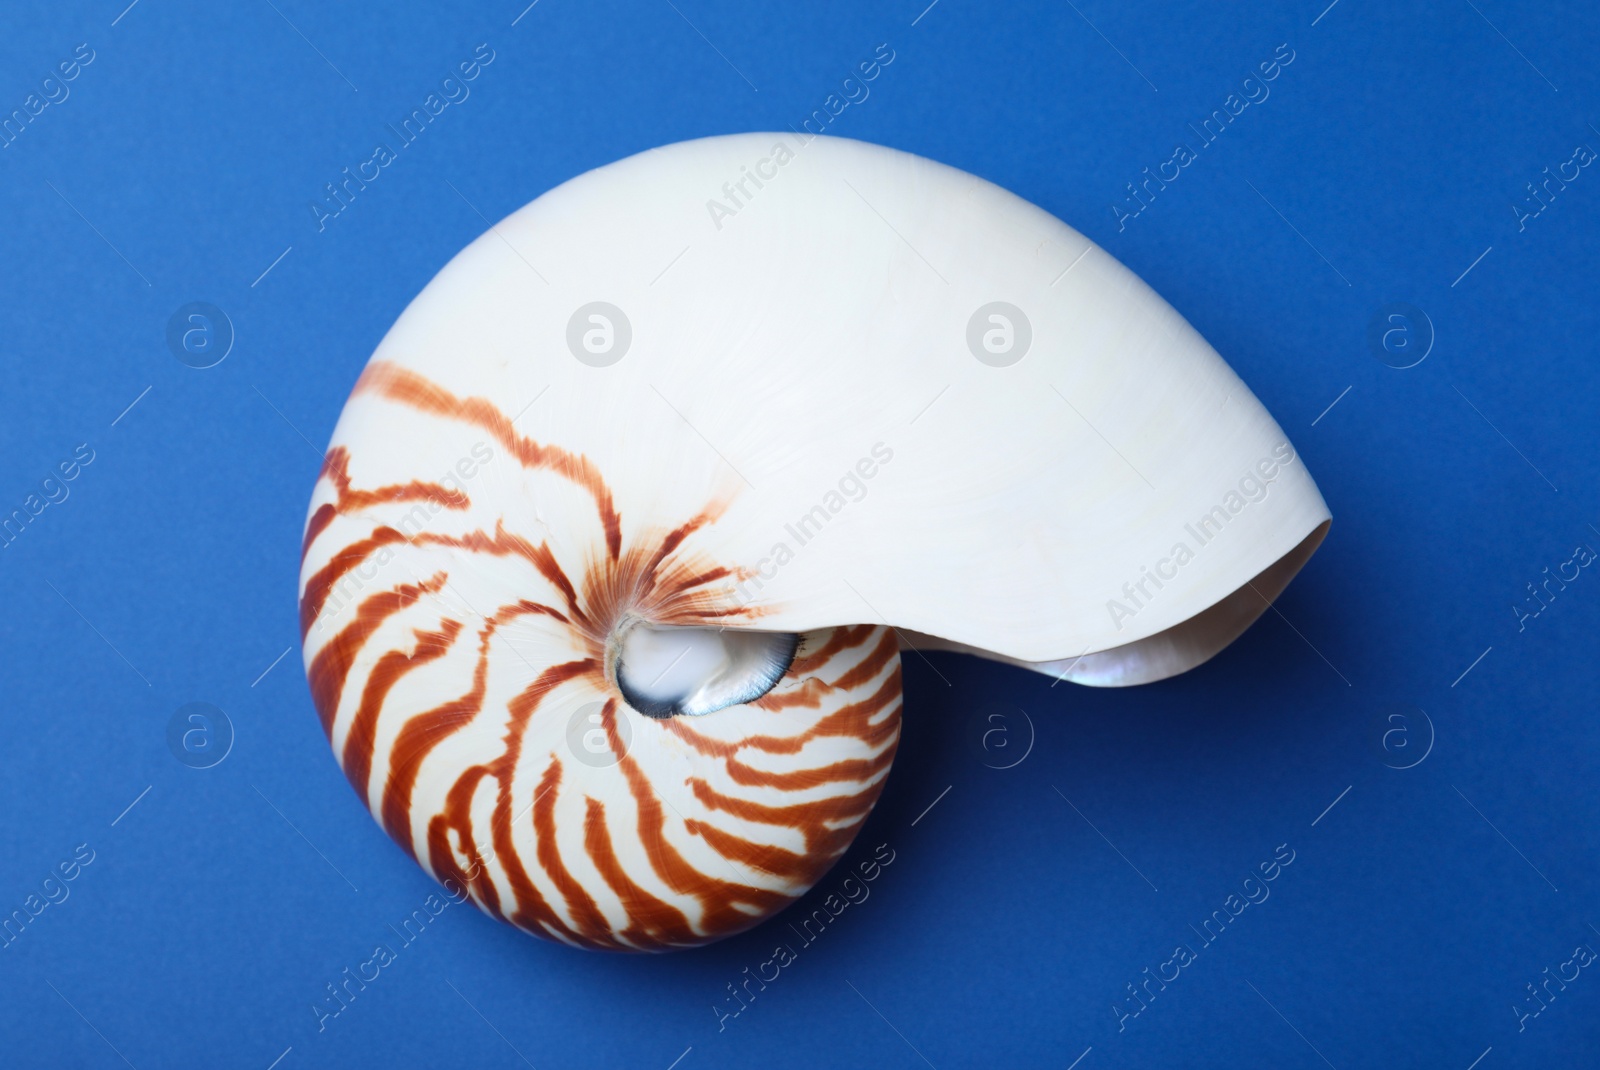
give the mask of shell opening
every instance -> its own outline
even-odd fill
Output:
[[[613,637],[612,675],[625,702],[639,713],[659,720],[678,715],[702,716],[730,706],[755,701],[772,689],[787,673],[798,649],[800,636],[790,633],[757,632],[697,627],[665,627],[637,621],[624,626]]]

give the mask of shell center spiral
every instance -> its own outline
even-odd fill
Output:
[[[768,693],[788,672],[798,648],[800,636],[790,633],[739,631],[722,628],[665,626],[638,620],[626,620],[611,634],[606,658],[617,687],[627,704],[643,715],[659,719],[682,715],[702,716],[733,705],[751,702]]]

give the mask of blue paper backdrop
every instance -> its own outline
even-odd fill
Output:
[[[1304,2],[1285,4],[809,2],[778,7],[707,0],[466,4],[11,2],[0,44],[0,142],[1,511],[43,506],[0,551],[5,712],[0,718],[0,908],[25,912],[0,949],[0,1062],[31,1067],[677,1066],[1426,1067],[1591,1066],[1600,1055],[1600,942],[1595,715],[1600,579],[1574,548],[1600,545],[1596,362],[1600,151],[1599,12],[1588,4]],[[886,843],[894,858],[859,904],[806,947],[778,920],[707,950],[648,959],[579,953],[525,938],[463,906],[446,912],[322,1030],[312,1006],[433,888],[354,801],[321,736],[299,664],[295,598],[299,536],[319,456],[357,372],[389,324],[446,260],[494,221],[570,176],[652,146],[714,133],[789,128],[827,102],[882,42],[896,57],[830,128],[982,174],[1076,225],[1151,283],[1225,355],[1290,433],[1336,515],[1330,539],[1270,614],[1206,667],[1153,687],[1099,692],[956,656],[908,657],[904,744],[883,798],[846,866]],[[322,230],[310,205],[482,43],[495,58],[428,131]],[[220,365],[190,368],[167,345],[168,320],[191,301],[217,306],[237,337]],[[234,736],[222,762],[192,769],[228,735],[215,716],[174,752],[167,727],[189,702],[224,710]],[[736,1016],[729,991],[785,940],[798,959]],[[1216,110],[1237,113],[1213,142],[1197,128]],[[974,718],[1005,730],[974,748]],[[1206,943],[1213,910],[1232,921]]]

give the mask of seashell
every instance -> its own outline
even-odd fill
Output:
[[[882,790],[900,733],[902,645],[966,651],[1087,684],[1127,686],[1196,666],[1235,638],[1288,583],[1327,532],[1329,510],[1274,420],[1201,336],[1133,274],[1063,222],[980,178],[909,154],[841,139],[746,133],[654,149],[566,182],[493,227],[442,269],[383,339],[343,411],[313,494],[302,554],[301,621],[310,691],[337,760],[386,833],[436,878],[493,915],[542,937],[595,949],[662,950],[702,944],[755,925],[809,889],[848,847]]]

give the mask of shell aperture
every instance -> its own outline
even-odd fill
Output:
[[[480,908],[533,934],[586,948],[660,951],[706,943],[757,924],[806,892],[849,846],[883,788],[899,737],[901,643],[961,649],[1089,683],[1136,683],[1182,671],[1212,655],[1253,620],[1307,559],[1327,528],[1327,507],[1278,426],[1209,345],[1129,271],[1050,215],[971,175],[893,150],[835,139],[752,133],[669,146],[587,173],[512,214],[449,263],[391,328],[351,393],[314,491],[302,550],[301,627],[313,702],[344,774],[386,832],[434,877],[467,890]],[[776,145],[788,147],[786,169],[735,219],[706,221],[705,196]],[[998,300],[1029,319],[1027,357],[1011,364],[978,357],[967,328]]]
[[[638,621],[618,632],[613,674],[626,704],[647,717],[702,716],[734,704],[754,701],[771,690],[787,672],[798,650],[799,637],[791,634],[730,631],[725,628],[663,628]]]

